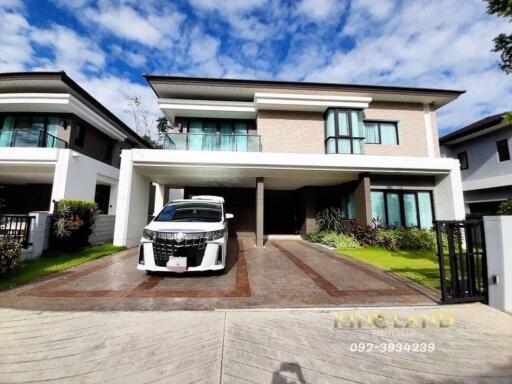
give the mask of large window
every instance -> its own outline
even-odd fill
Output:
[[[247,122],[241,121],[227,121],[205,120],[190,120],[188,124],[188,131],[189,135],[188,142],[188,150],[213,151],[217,149],[223,151],[247,151],[248,145],[248,126]]]
[[[496,143],[497,147],[498,154],[498,158],[500,162],[510,160],[510,155],[508,143],[507,139],[503,139],[505,140],[501,140]]]
[[[366,138],[365,142],[371,144],[398,145],[398,130],[396,122],[365,121],[364,124],[365,128]]]
[[[16,113],[7,115],[0,116],[0,147],[59,147],[63,143],[57,143],[57,138],[58,130],[61,125],[61,118],[56,116],[42,115],[30,113]]]
[[[387,226],[398,226],[428,228],[432,227],[434,218],[431,191],[393,191],[375,190],[371,192],[371,198],[372,218],[377,221],[381,222]]]
[[[330,109],[326,112],[325,143],[326,153],[364,154],[364,137],[365,137],[362,111],[358,110]]]

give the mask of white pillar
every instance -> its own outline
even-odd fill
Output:
[[[497,309],[512,312],[512,216],[484,216],[484,223],[486,250],[489,287],[489,305]]]
[[[434,201],[436,217],[437,220],[463,220],[465,217],[465,210],[464,203],[460,170],[460,166],[457,160],[453,160],[453,165],[449,175],[440,175],[435,177],[436,185],[434,192]]]
[[[47,244],[47,237],[50,234],[46,231],[49,224],[48,222],[50,219],[50,213],[45,211],[39,212],[30,212],[29,215],[34,217],[31,224],[29,241],[32,243],[32,247],[31,258],[36,258],[40,257],[45,249],[45,244]]]
[[[164,184],[152,183],[155,187],[155,192],[154,209],[153,216],[157,216],[157,215],[169,201],[169,189],[168,185]]]
[[[141,238],[143,228],[147,225],[148,215],[148,207],[150,188],[150,181],[145,177],[133,166],[131,150],[123,150],[121,156],[121,164],[119,181],[116,220],[115,220],[114,243],[115,245],[132,247],[138,244]]]

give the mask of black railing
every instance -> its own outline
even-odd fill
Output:
[[[0,147],[26,147],[67,148],[68,144],[67,142],[42,130],[28,129],[14,129],[10,130],[4,129],[0,129]]]
[[[466,220],[464,221],[435,221],[435,228],[437,233],[438,253],[442,299],[444,303],[474,302],[478,301],[487,302],[488,296],[488,286],[486,252],[484,227],[482,220]]]
[[[164,138],[163,149],[179,150],[210,151],[248,152],[261,152],[261,141],[259,135],[236,135],[212,133],[167,133]]]
[[[23,215],[0,215],[0,239],[6,239],[19,241],[25,249],[31,245],[30,240],[30,230],[32,221],[34,218],[33,216]]]

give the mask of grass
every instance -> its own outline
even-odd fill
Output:
[[[335,250],[339,253],[373,265],[385,271],[397,274],[431,288],[440,289],[439,266],[435,250],[397,250],[389,251],[383,248],[377,247],[367,247],[365,248],[341,249]]]
[[[100,258],[125,249],[127,247],[119,247],[112,244],[102,244],[104,245],[93,246],[73,253],[57,252],[46,252],[39,258],[20,262],[13,271],[8,274],[0,275],[0,290],[12,288],[24,284],[51,274],[63,271],[86,262]]]

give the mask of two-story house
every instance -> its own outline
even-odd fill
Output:
[[[477,214],[495,214],[501,201],[512,198],[512,163],[510,149],[512,142],[512,124],[503,121],[503,114],[498,114],[485,118],[444,136],[440,138],[442,156],[458,159],[460,163],[466,213]]]
[[[144,140],[63,72],[0,73],[0,204],[0,213],[23,214],[34,211],[51,211],[55,200],[63,198],[74,198],[95,200],[103,213],[113,215],[116,209],[121,149],[149,148]]]
[[[154,201],[154,211],[158,211],[169,198],[169,194],[188,197],[197,194],[210,194],[224,196],[228,210],[236,216],[229,228],[239,235],[255,236],[257,245],[262,245],[265,234],[304,234],[316,228],[315,216],[321,209],[332,206],[341,207],[347,219],[371,224],[374,219],[386,225],[431,227],[434,219],[464,219],[464,212],[459,165],[455,159],[441,159],[437,135],[436,110],[457,98],[462,91],[395,87],[295,82],[197,78],[147,75],[146,79],[158,97],[158,105],[174,126],[173,132],[166,134],[163,149],[134,149],[122,152],[118,207],[114,240],[115,244],[133,246],[140,240],[141,232],[153,210],[148,210],[148,200]],[[157,186],[154,200],[151,185]]]

